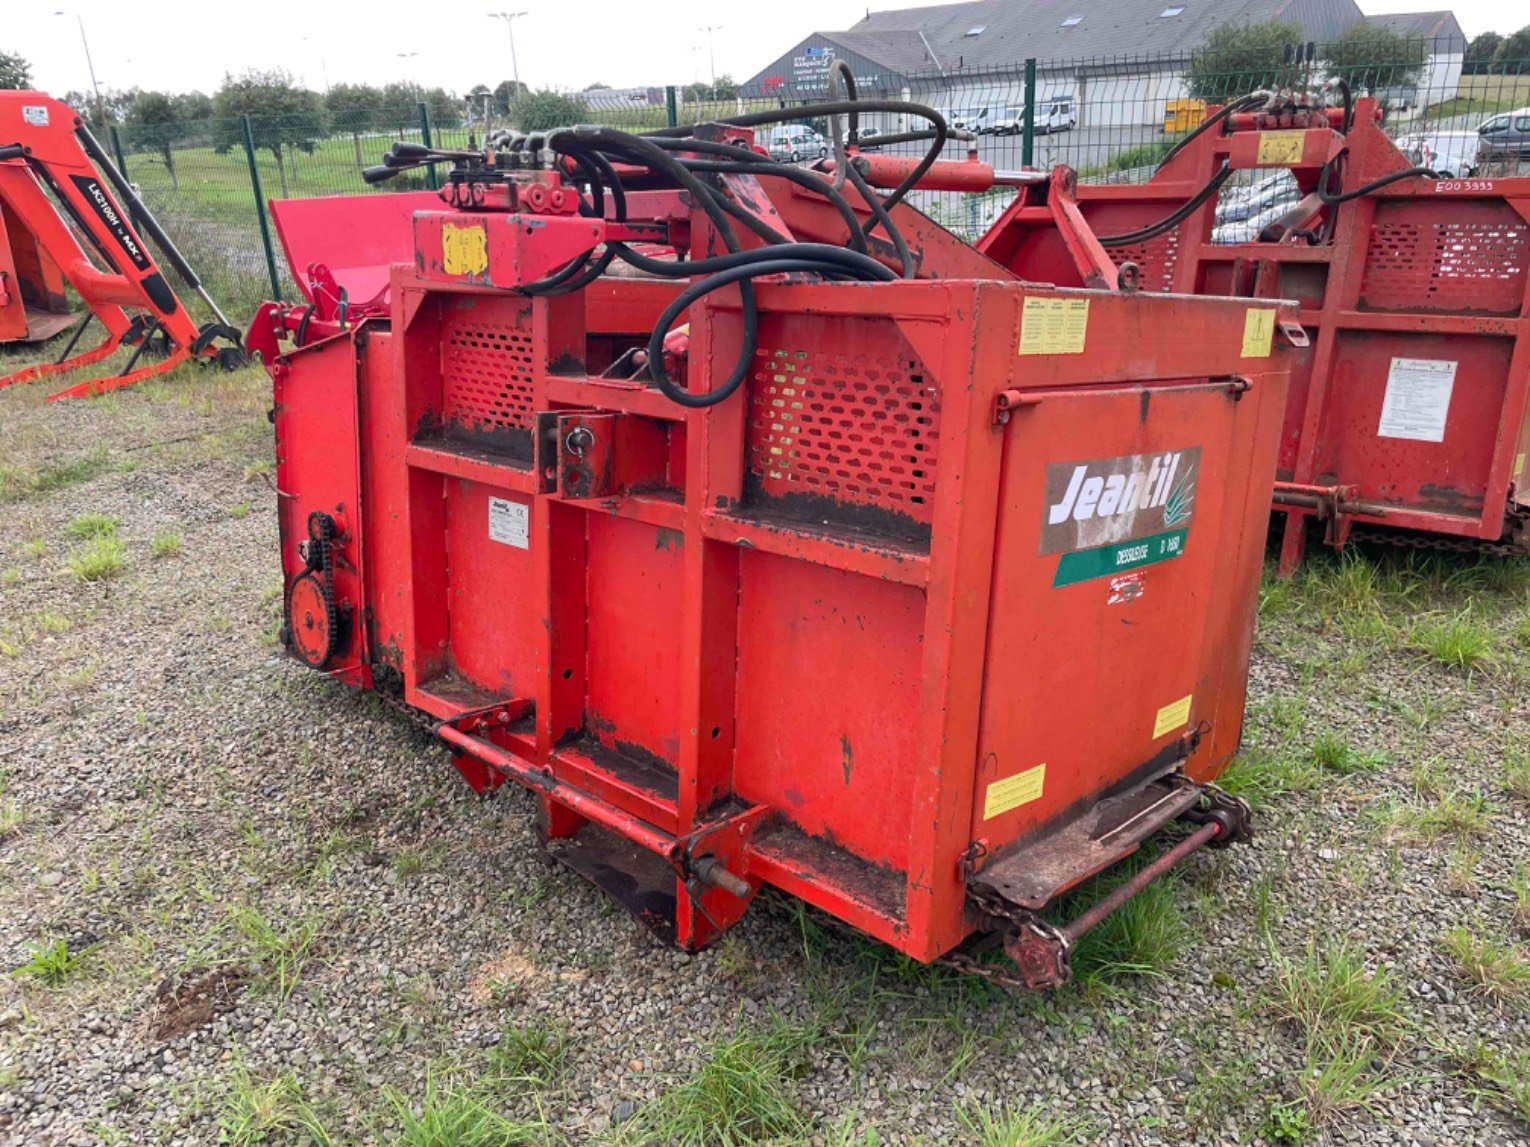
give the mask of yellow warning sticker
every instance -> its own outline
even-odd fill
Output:
[[[1266,308],[1249,308],[1246,312],[1241,357],[1267,357],[1271,354],[1275,324],[1275,310]]]
[[[1517,478],[1525,473],[1527,461],[1527,454],[1522,452],[1516,456],[1514,471],[1514,476]]]
[[[1043,794],[1046,767],[1044,763],[1020,773],[991,783],[987,786],[984,807],[984,820],[990,819],[1000,814],[1036,800]]]
[[[1271,131],[1261,133],[1257,153],[1257,162],[1262,165],[1289,165],[1299,163],[1302,157],[1306,134],[1302,131]]]
[[[1019,355],[1081,354],[1084,350],[1088,323],[1090,301],[1086,299],[1026,298],[1023,307],[1019,345]]]
[[[449,275],[472,275],[484,272],[488,266],[486,229],[480,225],[460,227],[445,223],[442,227],[443,270]]]
[[[1155,740],[1188,724],[1193,694],[1184,697],[1161,708],[1157,714],[1153,735]]]

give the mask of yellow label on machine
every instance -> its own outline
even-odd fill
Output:
[[[1153,735],[1155,740],[1187,724],[1189,719],[1193,694],[1184,697],[1158,710]]]
[[[1257,162],[1262,165],[1292,165],[1301,162],[1305,141],[1305,132],[1299,131],[1270,131],[1260,133],[1257,155]]]
[[[1040,798],[1043,792],[1046,767],[1044,763],[1012,776],[993,782],[987,786],[984,807],[984,821]]]
[[[444,223],[442,230],[443,269],[449,275],[472,275],[484,272],[488,266],[486,229],[480,225],[460,227]]]
[[[1514,472],[1516,478],[1524,474],[1527,462],[1527,453],[1519,453],[1516,458]]]
[[[1088,324],[1090,300],[1086,299],[1026,298],[1023,305],[1018,354],[1031,355],[1079,354],[1084,350]]]
[[[1267,357],[1271,354],[1275,325],[1275,310],[1266,308],[1249,308],[1246,313],[1241,353],[1242,357]]]

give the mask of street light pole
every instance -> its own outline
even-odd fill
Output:
[[[715,63],[715,47],[713,43],[713,33],[723,26],[706,26],[700,30],[707,32],[711,77],[712,96],[714,104],[717,100],[717,75]]]
[[[512,95],[519,94],[520,84],[518,68],[513,31],[513,21],[529,14],[523,10],[518,12],[504,12],[490,13],[489,17],[503,19],[506,24],[512,58],[513,79],[515,90]]]
[[[82,16],[76,12],[76,17],[87,61],[87,65],[93,89],[100,128],[105,131],[108,126],[104,102],[96,76],[85,30]],[[54,16],[65,16],[72,13],[61,10],[54,12]]]

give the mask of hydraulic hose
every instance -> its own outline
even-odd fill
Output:
[[[1335,193],[1328,190],[1333,178],[1341,169],[1344,153],[1341,152],[1326,163],[1321,170],[1317,186],[1317,194],[1322,202],[1331,206],[1361,198],[1393,183],[1416,177],[1438,179],[1437,173],[1427,167],[1415,167],[1386,175],[1347,192]]]
[[[1233,173],[1232,169],[1224,164],[1206,185],[1177,209],[1162,219],[1132,232],[1109,236],[1098,236],[1099,243],[1105,248],[1125,246],[1150,240],[1174,228],[1191,215],[1220,190]]]

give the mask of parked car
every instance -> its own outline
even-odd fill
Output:
[[[1049,134],[1055,131],[1067,130],[1076,126],[1076,112],[1071,98],[1042,100],[1038,105],[1034,128],[1035,134]],[[1024,129],[1025,107],[995,107],[991,109],[985,109],[978,130],[980,134],[1008,135],[1022,133]]]
[[[861,150],[877,150],[881,145],[880,139],[888,134],[873,126],[868,126],[857,129],[856,141]]]
[[[993,109],[987,106],[954,109],[948,119],[949,126],[963,130],[973,131],[978,134],[985,134],[989,131],[988,124]]]
[[[1472,176],[1476,171],[1478,153],[1482,137],[1471,131],[1417,133],[1398,139],[1398,147],[1416,163],[1429,168],[1444,178]]]
[[[1530,106],[1492,117],[1479,126],[1477,131],[1480,141],[1477,159],[1479,166],[1489,163],[1530,159]]]
[[[793,162],[798,162],[804,159],[828,156],[828,145],[826,139],[812,128],[802,124],[788,124],[774,129],[769,133],[766,146],[771,158]]]
[[[1249,186],[1225,190],[1219,198],[1215,221],[1218,226],[1241,223],[1259,214],[1273,204],[1294,202],[1297,196],[1297,186],[1289,171],[1283,169]]]

